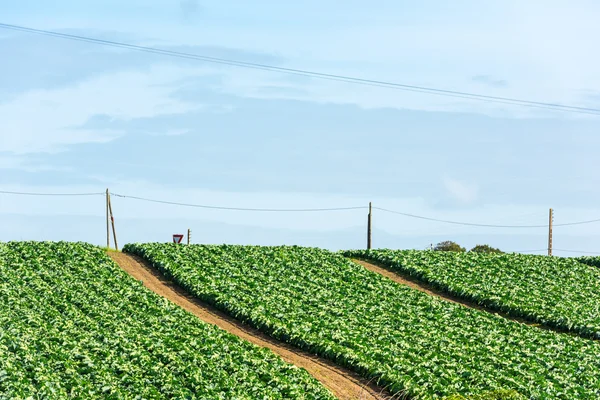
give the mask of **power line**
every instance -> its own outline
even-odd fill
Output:
[[[112,196],[137,200],[155,203],[190,207],[208,209],[235,211],[269,212],[314,212],[337,211],[341,211],[365,209],[368,207],[364,206],[328,208],[316,208],[294,209],[283,209],[261,208],[252,208],[230,207],[206,205],[185,203],[176,202],[152,199],[135,196],[131,196],[114,193],[111,193]]]
[[[582,221],[567,223],[557,224],[553,224],[554,227],[567,226],[579,225],[593,223],[600,222],[600,219],[595,219],[591,220]]]
[[[155,203],[198,208],[235,211],[262,212],[317,212],[338,211],[361,210],[367,209],[367,206],[340,207],[326,208],[305,208],[293,209],[232,207],[197,204],[178,202],[154,199],[136,196],[125,195],[116,193],[111,193],[112,196]],[[547,228],[549,225],[506,225],[475,223],[441,219],[424,216],[402,212],[374,206],[373,209],[394,214],[417,219],[456,225],[496,228]],[[34,196],[105,196],[104,192],[64,193],[22,192],[0,190],[0,194]],[[600,222],[600,218],[591,220],[581,221],[558,224],[554,224],[555,227],[580,225]]]
[[[106,195],[102,192],[80,193],[48,193],[26,192],[4,191],[0,191],[0,194],[18,195],[35,196],[87,196]]]
[[[440,219],[429,217],[406,213],[382,208],[378,207],[372,207],[375,209],[386,212],[413,218],[432,221],[436,222],[440,222],[449,224],[469,226],[487,227],[498,228],[547,228],[549,225],[506,225],[486,224],[457,221]],[[600,222],[600,219],[593,219],[589,220],[573,222],[557,224],[553,224],[554,227],[570,226],[594,223]]]
[[[600,252],[581,251],[577,250],[572,250],[556,249],[552,249],[555,251],[565,252],[572,253],[578,253],[587,254],[600,255]]]
[[[457,225],[498,228],[547,228],[547,225],[504,225],[486,224],[465,222],[448,220],[434,218],[401,212],[378,207],[372,207],[375,209],[386,212],[413,218],[431,221]]]
[[[534,101],[505,97],[484,95],[472,93],[434,88],[384,81],[360,78],[334,74],[322,73],[313,71],[282,67],[200,55],[131,44],[57,32],[37,29],[16,25],[0,23],[0,28],[26,32],[41,35],[102,45],[152,53],[156,54],[226,65],[306,76],[328,80],[339,81],[370,86],[374,86],[453,97],[497,103],[547,109],[558,111],[579,113],[595,115],[600,115],[600,109],[572,106],[560,104]]]

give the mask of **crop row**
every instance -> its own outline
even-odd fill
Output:
[[[360,250],[343,252],[346,256],[370,260],[396,271],[419,279],[432,285],[445,292],[474,302],[487,308],[563,330],[574,332],[584,337],[600,338],[600,292],[596,289],[600,278],[600,269],[581,263],[574,259],[534,255],[512,254],[492,254],[405,250],[377,249],[379,250]]]
[[[600,267],[600,257],[596,256],[584,256],[576,258],[576,260],[587,265],[589,265],[595,267]]]
[[[126,399],[140,398],[265,399],[311,398],[333,399],[332,395],[305,371],[285,363],[271,352],[257,347],[201,321],[146,289],[116,266],[101,249],[82,243],[55,243],[11,242],[0,246],[0,398],[21,399],[103,398]]]
[[[293,247],[217,246],[158,244],[132,244],[124,250],[144,257],[197,297],[279,339],[328,358],[388,387],[395,393],[405,393],[416,399],[436,399],[455,394],[471,396],[490,390],[512,389],[531,399],[600,399],[600,344],[594,341],[534,328],[493,315],[444,301],[395,283],[356,264],[338,254],[318,249]]]

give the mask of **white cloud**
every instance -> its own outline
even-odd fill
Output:
[[[0,156],[0,169],[20,169],[24,164],[25,160],[24,160],[20,157],[10,156],[2,155],[4,156]]]
[[[412,24],[380,24],[376,26],[359,25],[349,28],[340,24],[331,27],[325,35],[316,28],[299,36],[276,35],[269,39],[251,31],[245,38],[272,47],[284,56],[289,55],[286,67],[429,87],[552,103],[559,103],[597,108],[599,104],[582,93],[582,89],[600,90],[600,85],[595,77],[600,64],[600,57],[592,51],[594,38],[600,35],[600,27],[596,22],[600,7],[591,1],[577,7],[565,2],[526,2],[520,1],[498,5],[472,6],[490,10],[475,9],[482,13],[476,19],[468,20],[469,11],[463,17],[436,19],[436,11],[431,11],[433,23],[428,19]],[[324,102],[351,103],[367,108],[388,107],[433,111],[472,112],[490,115],[525,118],[550,116],[556,118],[586,118],[581,115],[504,104],[485,102],[320,80],[298,83],[279,84],[275,74],[238,71],[225,82],[230,92],[258,98],[286,98]],[[496,85],[483,88],[470,77],[481,75],[497,76]],[[264,91],[263,87],[279,87],[284,90]],[[287,47],[277,47],[281,41],[285,41]]]
[[[163,134],[166,136],[177,136],[184,135],[190,132],[190,130],[188,129],[172,129],[167,131]]]
[[[33,163],[25,156],[4,155],[0,155],[0,170],[17,170],[29,172],[56,171],[71,171],[72,169],[68,167],[58,167],[50,165],[42,164],[37,164]]]
[[[471,185],[461,181],[449,178],[445,178],[443,183],[448,193],[456,200],[464,204],[472,204],[477,200],[478,196],[478,190],[475,185]]]
[[[279,55],[286,60],[284,67],[295,68],[422,86],[557,103],[599,107],[582,89],[600,91],[600,85],[596,77],[600,64],[600,58],[594,50],[594,38],[600,36],[600,26],[596,23],[600,8],[596,1],[582,0],[575,5],[565,1],[511,1],[496,3],[467,2],[457,8],[424,2],[422,7],[405,7],[394,1],[368,10],[359,5],[349,5],[343,9],[344,19],[330,17],[327,11],[340,7],[310,1],[301,7],[285,4],[270,7],[266,19],[275,20],[284,15],[311,15],[315,21],[310,30],[289,19],[285,29],[267,24],[237,26],[231,22],[206,19],[200,27],[180,23],[179,19],[161,21],[161,41],[157,45],[155,24],[146,24],[140,19],[127,26],[136,37],[145,37],[148,45],[162,46],[166,44],[223,46]],[[372,87],[315,80],[283,84],[276,73],[264,73],[236,68],[222,69],[228,77],[226,84],[227,91],[245,96],[265,98],[288,98],[313,101],[357,104],[365,108],[388,107],[433,111],[470,112],[521,118],[547,116],[560,118],[581,116],[572,114]],[[43,20],[32,17],[22,23],[49,29],[72,28],[105,30],[106,23],[101,19],[63,17]],[[241,5],[233,11],[222,5],[212,4],[209,9],[215,12],[227,12],[233,22],[240,15],[255,11],[256,7]],[[508,82],[508,86],[482,87],[470,78],[479,75],[489,75]],[[125,18],[126,12],[133,12],[133,7],[129,3],[113,7],[114,18]],[[152,12],[165,14],[169,7],[165,4]],[[281,90],[264,90],[268,87]],[[192,5],[194,1],[181,2]]]
[[[120,131],[85,129],[78,128],[95,115],[103,114],[111,117],[128,120],[136,118],[151,117],[163,114],[183,113],[199,108],[200,106],[176,100],[170,96],[176,86],[167,84],[180,80],[183,74],[194,74],[194,70],[162,66],[152,68],[148,71],[126,71],[114,74],[99,76],[71,87],[49,90],[35,90],[24,93],[9,102],[0,104],[0,120],[2,121],[1,146],[2,151],[17,154],[60,151],[65,145],[80,143],[109,141],[126,133]]]

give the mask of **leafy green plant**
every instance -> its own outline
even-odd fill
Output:
[[[145,288],[115,265],[101,249],[82,243],[11,242],[7,244],[0,243],[0,399],[135,399],[181,398],[224,399],[333,399],[332,395],[305,371],[284,362],[268,350],[257,347],[200,320]]]
[[[447,302],[394,282],[378,274],[369,271],[338,254],[319,249],[285,246],[278,247],[178,245],[153,243],[126,245],[123,250],[143,257],[196,297],[280,340],[322,356],[354,370],[395,393],[405,394],[412,399],[440,399],[450,395],[476,396],[499,390],[515,390],[530,399],[597,399],[600,395],[600,343],[530,327],[490,314]]]
[[[596,256],[584,256],[576,258],[576,260],[584,264],[589,265],[595,267],[600,267],[600,257]]]
[[[479,395],[465,397],[461,395],[453,395],[446,398],[443,400],[525,400],[525,397],[514,391],[506,390],[500,390],[498,391],[490,392]]]
[[[344,255],[370,260],[416,278],[452,295],[471,301],[488,308],[562,330],[571,331],[585,337],[600,339],[600,292],[597,287],[600,280],[600,269],[583,264],[574,259],[518,254],[501,254],[434,252],[411,250],[368,250],[346,251]]]

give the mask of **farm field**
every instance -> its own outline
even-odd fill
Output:
[[[576,258],[576,260],[587,265],[593,266],[596,267],[600,267],[600,257],[598,256],[584,256]]]
[[[600,339],[600,292],[598,288],[600,281],[600,269],[577,261],[577,259],[517,254],[494,254],[468,253],[410,250],[382,250],[362,250],[342,252],[347,256],[375,262],[392,270],[419,279],[451,295],[471,301],[484,307],[562,330],[571,331],[585,337]]]
[[[15,399],[52,399],[75,398],[87,399],[180,398],[227,399],[333,399],[332,395],[305,371],[285,363],[271,352],[253,345],[203,322],[145,288],[115,265],[101,249],[82,243],[0,242],[0,398]]]
[[[437,399],[453,395],[476,396],[494,390],[513,390],[530,399],[600,399],[600,342],[530,327],[493,315],[443,301],[413,289],[399,285],[352,262],[339,254],[317,249],[296,247],[218,246],[159,244],[128,244],[123,250],[143,257],[194,295],[274,337],[333,360],[377,381],[380,386],[388,386],[392,392],[406,394],[415,399]]]

